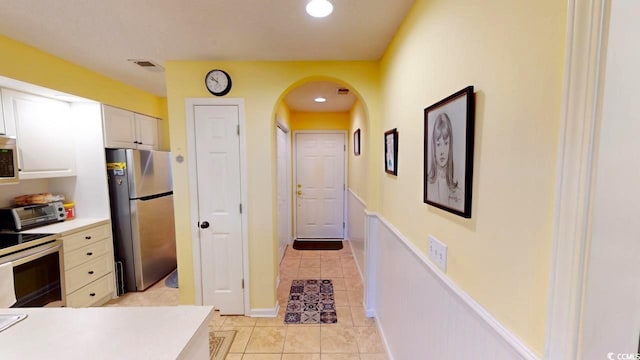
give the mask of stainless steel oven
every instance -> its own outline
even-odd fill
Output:
[[[0,254],[0,264],[11,262],[13,266],[14,283],[16,302],[12,307],[59,307],[65,305],[63,276],[64,272],[61,251],[61,242],[55,239],[56,235],[46,234],[11,234],[1,233],[0,239],[5,244],[14,242],[13,246],[3,248]]]

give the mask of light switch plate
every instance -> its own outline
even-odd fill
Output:
[[[447,263],[447,245],[441,242],[431,235],[428,235],[428,256],[442,271],[446,273]]]

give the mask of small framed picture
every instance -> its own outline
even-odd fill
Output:
[[[359,156],[360,154],[360,129],[358,128],[354,133],[353,142],[354,140],[354,154],[355,156]]]
[[[385,172],[389,174],[397,176],[398,150],[398,135],[397,128],[395,128],[385,132]]]
[[[424,109],[424,202],[430,205],[466,218],[471,218],[474,135],[474,128],[475,112],[473,86],[469,86]]]

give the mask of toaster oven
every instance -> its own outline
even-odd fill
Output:
[[[39,204],[9,208],[4,208],[0,209],[0,229],[15,231],[21,231],[65,220],[66,214],[62,201],[57,201],[45,204]]]

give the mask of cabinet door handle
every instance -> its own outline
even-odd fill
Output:
[[[93,237],[90,236],[85,236],[85,239],[89,240]]]
[[[88,271],[88,274],[92,275],[93,273],[94,275],[94,271],[90,270],[92,271]]]
[[[88,294],[92,297],[96,296],[96,293],[95,293],[91,292],[93,293]]]
[[[86,254],[87,256],[91,256],[94,254],[91,252],[87,252]]]

